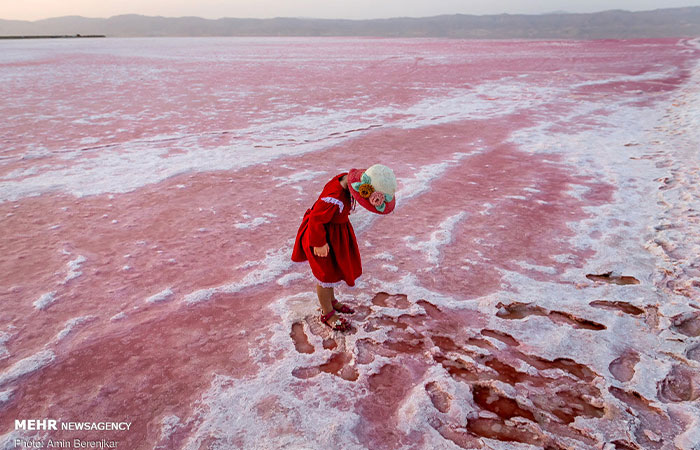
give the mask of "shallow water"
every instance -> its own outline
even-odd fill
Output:
[[[110,439],[129,449],[280,448],[692,448],[700,442],[698,320],[700,305],[698,158],[700,81],[698,43],[690,40],[502,41],[282,38],[161,38],[0,42],[0,227],[0,434],[4,446],[11,449],[15,438]],[[377,163],[391,165],[399,180],[396,212],[382,218],[360,210],[351,216],[360,243],[364,272],[355,289],[340,289],[338,297],[356,307],[351,333],[334,333],[319,323],[308,266],[290,262],[291,243],[303,214],[333,174]],[[133,422],[128,432],[15,432],[15,419]]]

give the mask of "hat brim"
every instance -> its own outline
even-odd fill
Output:
[[[389,202],[385,202],[385,207],[384,211],[378,211],[375,206],[372,205],[367,198],[363,198],[352,186],[352,183],[361,181],[362,175],[366,169],[351,169],[348,174],[348,187],[351,194],[358,204],[359,204],[369,211],[377,214],[384,215],[391,213],[394,209],[395,205],[395,197]]]

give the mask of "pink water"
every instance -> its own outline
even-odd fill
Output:
[[[202,38],[0,42],[0,227],[0,435],[9,449],[17,437],[41,439],[111,439],[125,449],[288,448],[508,448],[691,448],[699,442],[700,355],[696,322],[700,303],[700,269],[693,261],[698,241],[697,142],[698,46],[688,39],[574,42],[353,39]],[[356,289],[340,288],[338,297],[355,307],[352,333],[335,333],[319,323],[308,266],[290,263],[291,243],[303,214],[333,174],[377,163],[391,166],[400,180],[395,213],[381,218],[360,210],[352,216],[362,252],[364,273]],[[131,421],[130,431],[88,432],[15,432],[15,420],[43,418],[77,422]]]

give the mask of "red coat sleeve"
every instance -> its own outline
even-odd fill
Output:
[[[330,222],[334,215],[339,211],[339,207],[335,204],[319,199],[314,205],[309,215],[308,230],[309,245],[313,247],[323,247],[327,242],[326,235],[326,231],[324,224]]]

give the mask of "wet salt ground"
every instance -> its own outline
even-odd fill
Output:
[[[110,39],[102,41],[5,43],[0,57],[4,123],[0,125],[0,220],[2,224],[0,271],[0,429],[5,447],[12,444],[14,419],[51,417],[69,421],[133,421],[130,433],[54,433],[51,438],[114,438],[125,448],[673,448],[694,448],[698,443],[699,356],[696,191],[698,128],[697,43],[687,40],[548,42],[334,39]],[[339,298],[356,306],[352,333],[336,334],[319,324],[307,267],[289,262],[290,245],[301,217],[331,175],[375,162],[390,164],[399,177],[398,207],[391,216],[378,218],[359,210],[352,218],[363,254],[364,274],[356,290],[340,289]]]

